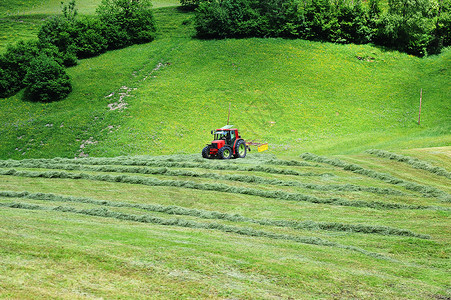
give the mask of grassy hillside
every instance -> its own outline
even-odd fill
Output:
[[[210,139],[210,130],[224,125],[227,119],[228,104],[232,104],[231,122],[239,127],[245,138],[269,142],[272,153],[296,154],[306,150],[321,153],[355,153],[370,148],[399,149],[417,147],[445,146],[451,144],[449,111],[451,51],[447,51],[439,56],[421,59],[396,52],[388,52],[371,46],[345,45],[276,39],[257,39],[206,41],[193,39],[192,15],[170,7],[155,9],[160,32],[157,40],[151,43],[111,52],[92,59],[80,61],[79,65],[68,70],[73,80],[74,90],[68,98],[60,102],[48,104],[24,102],[20,93],[8,99],[0,99],[0,157],[5,158],[99,156],[189,153],[198,153]],[[417,126],[419,93],[422,87],[423,93],[422,124]],[[41,15],[39,8],[33,8],[23,14],[28,18]],[[92,13],[87,2],[80,1],[80,12]],[[172,4],[168,2],[155,2],[156,7]]]
[[[139,298],[162,299],[198,298],[221,299],[285,299],[338,298],[443,299],[449,297],[450,239],[450,179],[432,172],[417,169],[408,164],[366,153],[332,160],[314,155],[304,155],[304,160],[281,160],[268,155],[251,155],[248,159],[223,162],[201,160],[198,155],[96,159],[67,159],[0,161],[0,210],[2,216],[0,258],[0,298]],[[446,162],[441,166],[451,170],[449,147]]]
[[[279,39],[207,40],[193,39],[192,14],[177,10],[175,0],[154,2],[160,34],[154,42],[114,51],[81,62],[68,70],[73,82],[73,92],[63,101],[45,104],[22,101],[22,93],[0,101],[0,298],[11,299],[57,298],[70,299],[112,298],[169,299],[340,299],[450,299],[451,123],[449,111],[451,52],[422,59],[369,46],[343,45]],[[0,53],[7,43],[22,38],[32,38],[44,18],[57,12],[60,1],[5,1],[0,6]],[[210,130],[225,125],[229,103],[232,107],[231,122],[239,127],[244,138],[270,142],[270,151],[263,153],[250,152],[246,159],[222,161],[201,159],[200,150],[211,139]],[[93,14],[95,1],[77,1],[81,14]],[[419,90],[423,89],[422,123],[417,125]],[[363,151],[374,147],[391,151]]]

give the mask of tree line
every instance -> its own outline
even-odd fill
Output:
[[[388,7],[382,9],[379,0],[306,0],[180,0],[183,7],[190,9],[195,9],[195,25],[198,37],[204,38],[280,37],[333,42],[338,43],[355,43],[359,44],[372,43],[418,56],[440,53],[441,49],[450,45],[451,39],[451,0],[388,0]]]

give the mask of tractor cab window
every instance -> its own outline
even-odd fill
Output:
[[[225,140],[226,138],[226,132],[222,131],[216,131],[214,134],[214,140],[221,140],[221,139]]]
[[[235,135],[235,131],[231,131],[231,141],[234,141],[236,137]]]

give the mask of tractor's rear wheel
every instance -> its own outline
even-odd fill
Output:
[[[226,159],[230,159],[232,155],[232,151],[230,147],[226,146],[225,146],[220,149],[219,148],[218,154],[219,158]]]
[[[244,140],[239,140],[236,145],[236,147],[234,157],[237,158],[245,158],[247,152],[247,148],[245,143]]]
[[[202,157],[205,158],[210,159],[213,157],[210,154],[210,146],[207,146],[203,148],[202,153]]]

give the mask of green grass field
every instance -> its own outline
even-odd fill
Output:
[[[225,162],[202,160],[199,155],[128,157],[105,159],[9,160],[0,162],[0,209],[2,213],[0,268],[0,296],[6,298],[133,298],[170,299],[190,298],[237,299],[380,298],[403,299],[449,298],[450,238],[450,180],[433,173],[420,171],[407,164],[368,154],[338,157],[342,162],[358,164],[363,170],[389,174],[401,183],[389,183],[374,176],[356,173],[328,163],[315,161],[316,155],[305,159],[283,160],[267,155],[251,154],[248,159]],[[450,168],[449,150],[446,168]]]
[[[194,39],[193,14],[177,9],[178,0],[154,1],[159,36],[151,43],[129,47],[86,60],[67,70],[73,81],[73,92],[63,101],[45,104],[22,101],[22,92],[0,102],[0,299],[119,299],[450,299],[451,123],[450,113],[451,50],[423,59],[366,45],[347,45],[279,39],[203,40]],[[17,39],[33,39],[44,19],[59,12],[60,1],[6,1],[0,2],[0,52]],[[247,158],[225,161],[201,159],[200,151],[211,139],[210,130],[226,124],[229,106],[231,102],[231,123],[237,125],[245,139],[269,142],[269,152],[248,154]],[[78,1],[80,14],[93,14],[99,1]],[[420,88],[424,90],[421,125],[417,125]]]

